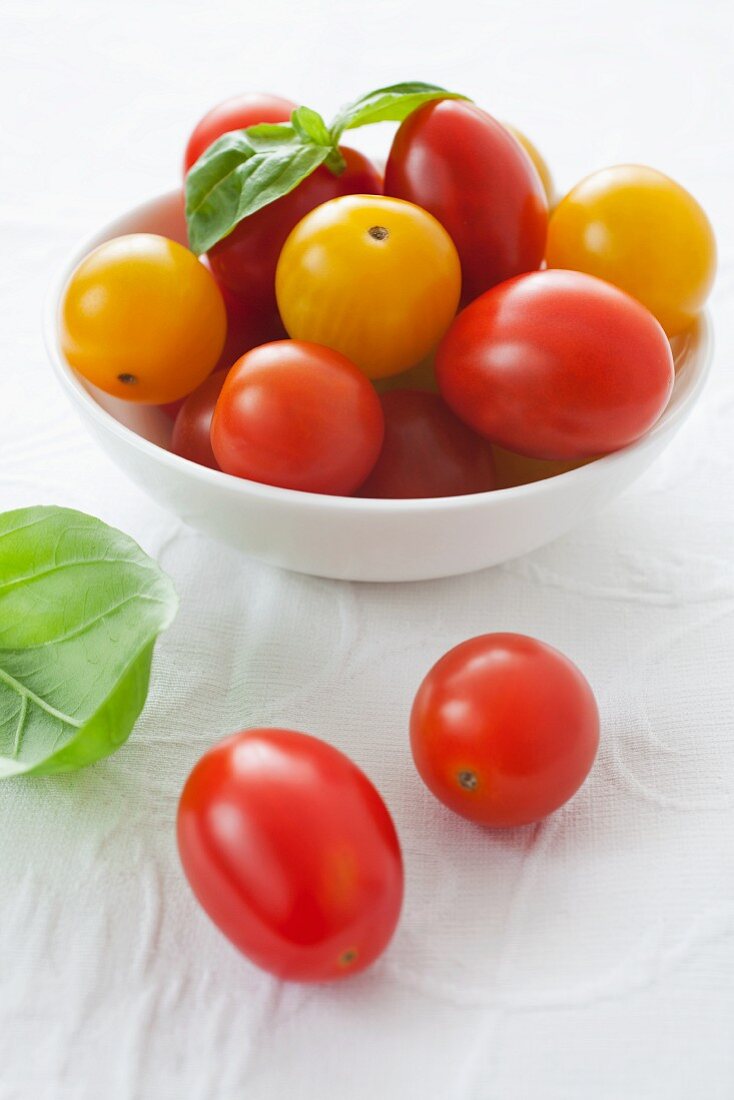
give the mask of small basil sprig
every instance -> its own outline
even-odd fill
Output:
[[[329,128],[318,113],[307,107],[299,107],[292,114],[290,124],[261,125],[225,134],[211,145],[191,168],[186,180],[186,218],[191,249],[198,254],[207,251],[231,232],[240,221],[291,191],[322,164],[337,176],[345,169],[345,161],[339,149],[339,141],[346,130],[384,121],[400,122],[424,103],[444,99],[463,99],[467,98],[432,84],[410,82],[383,88],[363,96],[340,110]]]
[[[352,129],[379,122],[401,122],[417,109],[425,103],[442,99],[468,99],[459,93],[453,93],[437,86],[420,82],[406,82],[370,92],[344,107],[339,111],[330,128],[332,139],[337,142],[345,130]]]
[[[0,777],[49,774],[75,770],[115,751],[128,737],[147,697],[153,648],[158,634],[171,623],[178,605],[172,582],[129,536],[86,514],[58,507],[33,507],[0,514]]]

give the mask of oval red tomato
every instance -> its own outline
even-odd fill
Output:
[[[593,457],[622,448],[644,434],[662,414],[673,388],[674,370],[671,348],[659,323],[641,304],[609,283],[577,272],[550,270],[522,276],[492,289],[460,313],[438,348],[436,367],[440,391],[453,411],[471,427],[506,449],[540,459],[571,460]]]
[[[212,108],[199,122],[194,129],[187,144],[184,161],[184,175],[216,139],[228,132],[264,123],[276,123],[287,122],[297,105],[288,99],[270,94],[253,92],[230,98]]]
[[[599,737],[598,709],[588,681],[568,658],[547,644],[519,634],[499,633],[475,637],[453,648],[434,665],[419,688],[410,717],[411,745],[416,768],[432,793],[453,811],[479,824],[509,828],[537,821],[562,806],[582,785],[595,759]]]
[[[341,148],[347,167],[338,177],[323,165],[300,183],[294,190],[241,221],[232,232],[209,251],[208,256],[212,271],[221,287],[243,303],[243,307],[261,319],[262,325],[271,326],[280,324],[275,295],[275,272],[281,249],[291,231],[304,216],[317,206],[339,196],[353,194],[379,194],[382,190],[381,177],[370,161],[361,154],[348,148]]]
[[[452,496],[486,491],[495,488],[495,472],[491,445],[466,427],[448,408],[438,395],[416,390],[395,390],[384,394],[380,397],[385,423],[384,442],[376,464],[360,491],[360,496],[378,498],[419,498]]]
[[[211,448],[210,431],[212,418],[215,406],[227,375],[226,370],[218,370],[211,375],[185,399],[176,415],[171,442],[171,450],[182,457],[213,469],[220,469]]]
[[[376,393],[365,375],[343,355],[320,345],[296,340],[286,340],[264,345],[247,353],[230,370],[215,408],[211,431],[212,448],[222,471],[267,484],[309,492],[349,495],[362,484],[377,460],[384,432],[382,410]]]
[[[392,819],[376,788],[349,758],[328,744],[306,734],[284,729],[251,729],[234,735],[208,751],[194,768],[181,795],[177,820],[178,846],[185,873],[197,899],[220,930],[254,963],[281,978],[304,981],[325,981],[344,977],[368,967],[386,947],[398,921],[403,895],[403,872],[399,842]]]
[[[463,284],[462,301],[467,303],[494,285],[517,274],[539,268],[544,254],[548,217],[547,201],[541,180],[527,153],[501,123],[471,103],[446,100],[425,105],[409,115],[399,128],[392,145],[385,173],[385,193],[411,201],[429,211],[442,223],[454,241],[461,260]]]

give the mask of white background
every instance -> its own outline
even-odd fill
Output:
[[[729,1100],[734,1094],[734,491],[734,286],[733,27],[725,1],[566,0],[469,4],[468,0],[238,0],[132,0],[110,6],[98,0],[3,0],[0,21],[0,508],[54,501],[89,511],[129,531],[172,574],[182,600],[180,616],[157,650],[150,702],[130,742],[112,759],[69,778],[5,781],[0,789],[0,1100],[372,1100]],[[51,376],[40,341],[40,301],[54,268],[73,242],[125,208],[175,184],[187,131],[210,104],[240,90],[269,88],[331,113],[345,98],[399,79],[428,79],[465,92],[536,139],[563,189],[588,171],[620,160],[648,162],[681,180],[707,207],[719,235],[722,264],[713,304],[718,346],[713,382],[691,420],[656,466],[612,507],[554,546],[474,577],[415,585],[363,587],[288,575],[248,561],[187,529],[147,500],[87,439]],[[383,790],[403,838],[407,872],[406,908],[394,945],[370,973],[337,987],[283,986],[249,966],[209,924],[185,887],[174,848],[173,822],[178,792],[194,760],[222,734],[252,724],[289,724],[321,735],[352,754]],[[599,694],[604,742],[590,781],[569,806],[539,827],[494,836],[449,815],[421,786],[409,759],[405,725],[413,692],[434,658],[463,638],[492,629],[524,630],[554,643],[579,662]]]

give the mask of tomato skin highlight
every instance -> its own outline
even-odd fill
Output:
[[[418,364],[432,350],[455,316],[460,290],[460,265],[453,242],[437,220],[413,204],[382,196],[343,196],[322,205],[303,218],[286,240],[276,270],[276,294],[281,315],[289,335],[335,348],[358,365],[369,378],[379,378],[402,372]]]
[[[418,690],[410,717],[411,749],[420,776],[435,796],[453,811],[481,825],[507,828],[536,822],[559,808],[579,789],[593,765],[599,742],[599,715],[594,695],[584,676],[569,659],[549,645],[521,634],[497,633],[480,636],[461,643],[444,655],[431,669]]]
[[[211,374],[203,383],[186,398],[176,414],[171,441],[171,450],[182,457],[213,469],[220,469],[211,448],[210,431],[213,412],[227,374],[223,369]]]
[[[158,235],[141,233],[118,237],[95,248],[76,268],[63,295],[60,325],[61,344],[67,360],[84,378],[113,396],[134,402],[163,405],[188,395],[213,370],[225,343],[226,315],[223,298],[210,272],[190,251],[178,243]]]
[[[384,431],[383,416],[377,393],[356,366],[336,351],[305,341],[285,340],[264,345],[245,354],[229,371],[214,412],[211,431],[212,449],[222,471],[266,484],[308,492],[350,496],[363,483],[378,458]]]
[[[393,390],[380,397],[385,423],[385,436],[381,452],[376,464],[360,491],[359,496],[388,499],[409,499],[452,496],[488,491],[497,486],[491,445],[468,428],[450,411],[438,395],[416,390]]]
[[[411,114],[401,125],[392,144],[385,173],[385,193],[411,201],[432,213],[450,234],[458,250],[462,269],[462,304],[466,304],[496,284],[518,274],[537,269],[543,260],[546,240],[548,209],[542,182],[527,153],[504,126],[474,104],[447,100],[427,104]]]
[[[266,93],[253,92],[230,98],[216,105],[201,119],[192,132],[186,148],[184,160],[184,176],[211,144],[225,133],[264,123],[287,123],[297,105],[288,99]]]
[[[281,979],[322,982],[343,978],[367,968],[385,949],[397,925],[403,897],[403,870],[399,840],[390,814],[373,784],[345,754],[313,736],[287,729],[252,729],[238,733],[210,749],[193,768],[181,794],[177,822],[178,847],[183,867],[194,894],[215,924],[248,959]]]
[[[259,318],[264,326],[278,326],[280,322],[275,295],[275,274],[279,256],[287,237],[300,220],[317,206],[336,197],[351,194],[378,194],[382,192],[382,179],[374,165],[362,154],[347,147],[341,147],[347,165],[341,176],[336,176],[323,165],[300,183],[294,190],[241,221],[229,235],[215,245],[207,254],[212,271],[222,289],[247,304],[252,315]]]
[[[675,378],[671,348],[659,323],[640,303],[612,285],[575,271],[548,270],[518,277],[487,292],[460,313],[438,349],[436,366],[440,392],[458,417],[475,430],[505,449],[539,459],[572,461],[595,457],[622,448],[639,438],[658,420],[669,400]]]
[[[716,244],[712,226],[700,205],[684,188],[662,173],[641,165],[620,165],[596,172],[576,185],[557,205],[549,225],[547,252],[548,267],[580,270],[609,281],[639,300],[655,315],[670,336],[677,334],[689,326],[703,307],[713,283],[716,269]]]

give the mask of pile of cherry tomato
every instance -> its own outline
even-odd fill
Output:
[[[340,143],[321,155],[320,116],[279,97],[253,94],[229,101],[209,111],[192,133],[184,158],[190,238],[207,249],[200,259],[182,245],[155,235],[135,234],[102,244],[80,264],[67,289],[62,312],[62,341],[68,360],[86,379],[115,397],[165,406],[174,419],[171,448],[186,459],[258,482],[308,492],[390,498],[431,497],[474,493],[545,477],[633,443],[658,420],[672,393],[674,369],[669,339],[692,323],[707,297],[715,271],[715,245],[710,225],[698,203],[677,183],[650,168],[627,165],[596,171],[556,203],[548,170],[531,142],[466,99],[436,96],[410,111],[397,129],[383,174],[364,155]],[[318,136],[302,148],[322,161],[277,198],[257,191],[257,168],[246,178],[236,203],[225,189],[242,169],[281,155],[276,141],[291,142],[307,126]]]
[[[221,104],[198,123],[185,150],[186,210],[192,250],[157,235],[134,234],[102,244],[79,265],[66,289],[60,323],[67,361],[90,382],[115,397],[161,406],[173,419],[171,448],[187,460],[258,482],[308,492],[386,498],[435,497],[476,493],[551,476],[640,439],[665,410],[675,379],[669,339],[693,323],[714,280],[715,243],[706,215],[685,189],[653,169],[628,165],[596,171],[556,203],[548,169],[528,139],[461,97],[424,85],[403,85],[373,93],[342,111],[330,129],[316,113],[275,96],[251,95]],[[331,745],[291,729],[253,729],[236,734],[204,754],[184,786],[178,813],[178,848],[192,890],[215,923],[253,962],[284,978],[327,981],[360,971],[380,955],[396,928],[403,897],[403,863],[395,826],[380,794],[356,765]],[[576,666],[550,646],[519,634],[491,634],[465,641],[438,660],[417,691],[409,726],[414,763],[427,788],[451,810],[485,827],[508,828],[535,822],[562,806],[585,781],[599,745],[599,717],[592,690]],[[363,155],[339,142],[344,129],[391,118],[400,121],[383,174]]]

